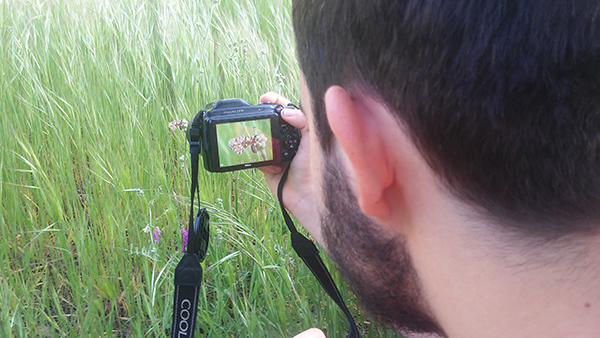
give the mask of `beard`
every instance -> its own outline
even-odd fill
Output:
[[[386,233],[371,219],[361,211],[354,193],[350,188],[344,170],[335,161],[327,161],[324,180],[326,211],[321,220],[323,236],[328,252],[363,307],[380,321],[390,324],[403,333],[434,333],[443,335],[442,329],[427,309],[422,293],[420,280],[407,250],[405,238]]]

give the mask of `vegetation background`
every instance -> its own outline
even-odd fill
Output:
[[[0,0],[0,321],[0,337],[163,336],[170,332],[173,290],[173,270],[181,255],[181,227],[186,227],[189,204],[189,157],[184,132],[169,130],[169,121],[192,118],[209,101],[237,96],[255,104],[262,93],[273,89],[297,102],[299,97],[289,0]],[[197,337],[290,337],[309,327],[321,327],[332,337],[344,337],[348,327],[344,317],[293,251],[277,205],[258,171],[242,171],[225,174],[200,173],[201,203],[212,211],[212,236],[205,268],[205,282],[199,305]],[[366,338],[398,335],[369,322],[356,306],[355,300],[335,272],[335,278]],[[161,231],[159,243],[152,239]]]

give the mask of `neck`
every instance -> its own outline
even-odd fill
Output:
[[[410,235],[409,244],[416,268],[422,279],[425,294],[433,312],[449,337],[584,337],[600,336],[600,241],[597,236],[584,239],[565,238],[549,243],[529,247],[507,244],[508,239],[501,240],[497,234],[489,235],[491,226],[487,224],[466,222],[464,216],[448,217],[448,213],[439,213],[444,219],[437,219],[429,213],[427,225]]]

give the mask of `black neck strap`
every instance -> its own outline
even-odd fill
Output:
[[[347,318],[350,325],[350,331],[347,338],[356,338],[360,337],[356,324],[341,295],[326,266],[324,264],[314,243],[298,232],[294,225],[292,220],[283,205],[282,194],[284,184],[287,178],[290,167],[289,165],[284,172],[278,185],[277,194],[282,213],[288,228],[291,233],[292,246],[298,255],[310,269],[313,274],[327,293],[340,308]]]
[[[191,182],[191,203],[188,230],[188,242],[186,252],[176,267],[174,282],[175,286],[173,312],[172,334],[171,338],[190,338],[194,336],[194,332],[197,314],[199,289],[201,285],[203,272],[200,262],[204,260],[208,248],[209,232],[209,219],[208,212],[202,207],[194,218],[194,204],[195,194],[198,189],[198,180],[200,143],[199,139],[194,141],[190,139],[190,146],[192,173]]]
[[[193,338],[197,314],[197,308],[199,291],[202,281],[203,272],[200,263],[205,258],[208,246],[209,236],[209,218],[207,210],[202,207],[194,218],[194,204],[195,194],[198,189],[198,180],[200,143],[200,128],[196,121],[196,117],[190,129],[190,147],[192,175],[191,180],[191,202],[188,229],[188,242],[186,254],[182,258],[176,267],[174,282],[175,286],[173,312],[172,338]],[[285,222],[291,233],[292,246],[328,294],[341,309],[349,321],[350,327],[348,338],[360,338],[356,324],[329,272],[319,255],[319,252],[314,243],[298,232],[284,206],[282,199],[282,192],[289,170],[289,165],[284,172],[278,186],[277,195]]]

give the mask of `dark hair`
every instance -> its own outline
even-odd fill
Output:
[[[318,134],[325,152],[329,152],[332,134],[324,114],[323,94],[332,85],[366,90],[398,115],[399,123],[408,126],[413,140],[431,167],[456,196],[484,210],[487,215],[510,227],[552,239],[567,234],[598,230],[600,219],[600,2],[588,0],[567,1],[561,0],[452,0],[294,0],[293,15],[298,57],[312,97]]]

